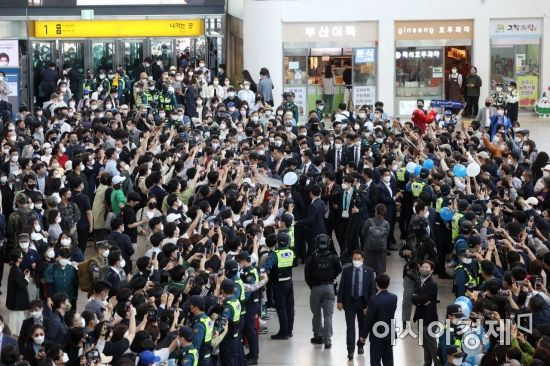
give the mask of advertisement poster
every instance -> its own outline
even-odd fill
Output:
[[[376,95],[375,94],[376,90],[376,86],[353,86],[353,102],[354,106],[358,106],[367,105],[373,106],[375,102]]]
[[[536,104],[538,97],[538,77],[531,75],[524,76],[517,76],[517,87],[519,99],[519,106],[524,107],[532,107]]]
[[[19,59],[18,44],[18,40],[0,40],[0,68],[9,67],[19,67]]]

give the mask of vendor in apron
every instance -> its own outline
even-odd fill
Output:
[[[448,89],[448,100],[457,101],[462,101],[462,95],[461,91],[463,79],[461,74],[458,74],[457,67],[453,66],[451,70],[451,74],[449,74]],[[458,114],[460,110],[459,108],[452,108],[451,110],[454,115]]]

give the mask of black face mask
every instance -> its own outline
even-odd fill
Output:
[[[29,190],[33,190],[34,189],[36,185],[34,183],[32,184],[27,184],[27,186]]]
[[[156,203],[149,203],[148,206],[150,209],[155,209],[156,207]]]
[[[491,103],[487,102],[485,104],[486,107],[490,107],[491,105]]]
[[[422,104],[417,104],[417,108],[419,109],[423,109],[424,105]]]

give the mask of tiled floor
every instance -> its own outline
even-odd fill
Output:
[[[324,350],[323,346],[311,345],[309,340],[312,336],[311,325],[311,312],[309,308],[309,290],[304,281],[303,266],[294,269],[295,313],[294,337],[287,341],[272,341],[269,336],[278,331],[278,325],[276,313],[269,313],[272,319],[268,322],[270,335],[261,335],[260,344],[260,364],[268,366],[283,365],[315,366],[336,365],[369,365],[368,344],[364,355],[357,355],[352,362],[347,363],[346,336],[346,326],[343,312],[339,312],[335,309],[333,320],[334,335],[332,341],[332,349]],[[404,366],[421,365],[423,361],[423,354],[421,348],[413,338],[402,340],[398,339],[394,348],[394,357],[395,363]],[[528,128],[532,137],[536,142],[539,150],[550,151],[550,138],[546,138],[546,133],[550,134],[550,120],[540,119],[532,117],[520,118],[523,127]],[[389,290],[397,294],[399,298],[398,308],[396,314],[398,325],[401,319],[402,271],[403,262],[395,251],[388,259],[387,269],[392,281]],[[450,280],[440,280],[439,285],[439,297],[440,303],[438,307],[441,319],[445,308],[453,299]],[[9,267],[6,265],[2,290],[3,294],[0,298],[0,314],[6,319],[9,315],[5,308],[6,280]],[[81,293],[78,304],[81,310],[86,300],[85,295]],[[87,250],[87,257],[91,255],[91,250]]]

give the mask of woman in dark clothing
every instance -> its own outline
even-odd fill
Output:
[[[25,349],[21,350],[23,358],[29,362],[31,366],[35,366],[42,360],[46,358],[45,347],[46,343],[45,338],[45,331],[43,326],[39,324],[36,324],[31,327],[29,335],[29,339],[27,340]]]
[[[243,73],[243,80],[246,81],[250,82],[250,90],[254,92],[255,94],[257,91],[257,85],[254,81],[249,71],[248,70],[244,70]]]
[[[23,259],[22,251],[17,248],[10,251],[9,256],[11,267],[9,272],[8,281],[6,303],[6,307],[10,312],[8,324],[13,333],[18,333],[21,328],[21,325],[26,316],[26,313],[29,309],[29,298],[27,288],[31,274],[29,270],[22,272],[19,266]]]
[[[539,152],[535,160],[532,165],[533,182],[537,182],[543,175],[542,170],[548,163],[549,157],[547,153],[543,151]]]

